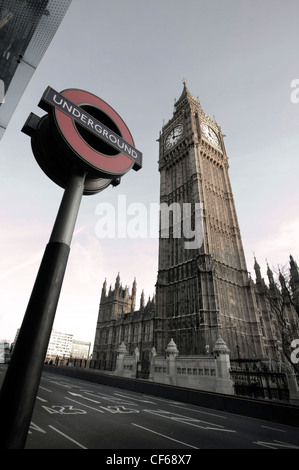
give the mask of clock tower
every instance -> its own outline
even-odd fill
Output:
[[[173,339],[179,350],[180,355],[211,353],[217,339],[220,334],[230,349],[232,358],[260,358],[264,356],[264,349],[258,312],[251,279],[248,274],[230,181],[228,170],[229,166],[221,128],[203,112],[199,101],[192,96],[184,82],[183,92],[175,104],[173,116],[160,132],[159,143],[160,201],[161,214],[159,240],[159,255],[156,294],[155,344],[158,353],[163,354],[170,340]]]

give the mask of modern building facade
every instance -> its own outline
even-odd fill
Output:
[[[76,340],[73,336],[73,334],[61,332],[55,331],[57,330],[52,330],[46,356],[45,361],[54,363],[58,360],[61,362],[77,359],[89,359],[90,353],[91,343],[86,341]]]
[[[66,362],[70,360],[77,359],[89,359],[90,355],[91,343],[86,341],[78,340],[74,338],[73,334],[69,333],[62,332],[52,329],[45,359],[45,362],[50,363],[55,363],[58,361],[61,363]],[[18,329],[15,337],[14,341],[11,346],[12,352],[17,340],[20,329]]]
[[[73,339],[72,343],[71,352],[71,358],[85,359],[89,359],[90,355],[91,342],[90,344],[90,342],[75,340],[77,339]]]
[[[9,342],[1,340],[0,341],[0,364],[7,363],[10,361],[10,347]]]
[[[58,356],[60,359],[69,359],[71,355],[72,346],[73,340],[73,335],[71,334],[56,331],[52,329],[45,360],[47,362],[54,362]]]
[[[180,355],[193,356],[211,353],[219,335],[226,343],[232,361],[278,360],[277,345],[279,338],[279,328],[274,329],[272,306],[266,285],[261,278],[259,266],[255,263],[256,283],[252,280],[247,268],[233,195],[230,182],[228,158],[220,126],[205,114],[198,100],[193,97],[184,82],[182,94],[175,104],[172,118],[162,128],[159,139],[160,211],[159,255],[156,295],[146,303],[141,295],[140,304],[136,309],[136,279],[133,283],[131,293],[127,287],[123,288],[118,274],[114,288],[107,289],[106,279],[102,290],[92,359],[99,361],[99,368],[114,370],[118,347],[123,342],[131,355],[137,347],[140,354],[140,361],[147,365],[153,346],[158,355],[163,355],[172,339],[176,345]],[[292,294],[298,305],[299,271],[292,257],[290,261]],[[298,325],[298,316],[293,301],[287,314]],[[270,286],[272,290],[272,278],[269,271]]]
[[[0,0],[0,139],[2,137],[19,101],[40,61],[44,55],[70,5],[71,0]]]

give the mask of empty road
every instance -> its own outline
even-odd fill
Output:
[[[25,449],[106,449],[105,458],[112,459],[108,464],[129,464],[137,467],[141,465],[141,461],[134,460],[126,462],[113,460],[122,457],[123,450],[133,450],[131,458],[138,459],[138,450],[147,449],[147,465],[168,464],[190,465],[195,451],[201,449],[299,449],[299,428],[274,423],[165,399],[97,384],[69,377],[44,372],[41,381]],[[1,384],[6,370],[6,365],[0,365],[0,382]],[[164,462],[167,458],[175,461]],[[140,460],[143,452],[139,452]]]

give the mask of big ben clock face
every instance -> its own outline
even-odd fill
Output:
[[[213,145],[218,146],[220,145],[218,137],[214,130],[206,124],[205,123],[201,123],[201,129],[204,135]]]
[[[170,149],[176,145],[177,143],[181,138],[183,134],[183,125],[181,124],[179,124],[172,129],[166,137],[165,144],[165,149],[169,150]]]

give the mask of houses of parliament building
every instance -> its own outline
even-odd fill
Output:
[[[228,170],[229,166],[222,132],[218,124],[204,113],[198,100],[193,97],[184,82],[182,94],[175,104],[172,118],[164,125],[160,133],[159,144],[160,203],[177,209],[169,214],[169,236],[163,236],[163,228],[160,224],[158,266],[155,296],[145,301],[143,292],[137,300],[137,284],[135,279],[130,290],[122,285],[118,274],[114,286],[108,288],[106,279],[102,289],[95,336],[93,356],[103,370],[114,370],[119,345],[123,342],[130,354],[138,347],[141,361],[148,361],[153,347],[162,356],[171,340],[176,344],[180,355],[193,356],[211,353],[217,339],[221,336],[229,349],[231,360],[245,361],[268,360],[274,365],[284,361],[283,341],[280,324],[276,310],[283,304],[284,321],[293,327],[294,338],[299,338],[298,320],[299,306],[299,271],[295,260],[290,256],[290,281],[288,290],[281,274],[281,288],[277,288],[272,271],[268,266],[268,283],[262,278],[260,267],[256,259],[254,265],[256,280],[252,280],[248,273]],[[195,243],[186,244],[186,237],[182,236],[182,229],[188,225],[193,229]],[[191,210],[183,212],[186,202]],[[283,301],[284,289],[289,297]]]

